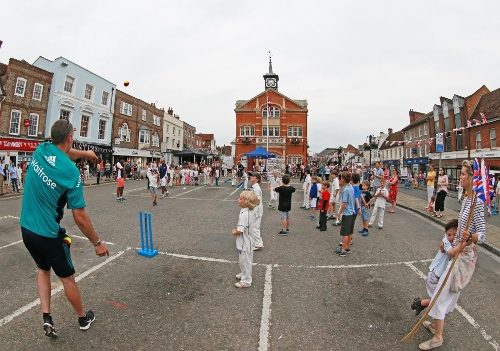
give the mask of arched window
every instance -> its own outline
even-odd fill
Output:
[[[130,130],[128,127],[127,123],[123,123],[120,129],[120,137],[121,141],[130,142]]]
[[[279,107],[272,105],[269,106],[265,105],[262,110],[262,116],[263,118],[267,118],[268,114],[268,109],[269,111],[269,117],[272,118],[279,118],[280,116],[280,111]]]

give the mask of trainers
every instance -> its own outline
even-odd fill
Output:
[[[44,321],[43,326],[42,326],[46,336],[52,338],[56,338],[58,337],[55,327],[54,329],[54,324],[51,316],[50,316],[42,318],[44,319]]]
[[[95,315],[94,315],[93,311],[89,310],[90,311],[87,311],[85,316],[83,317],[78,318],[78,320],[80,327],[81,330],[87,330],[89,329],[91,324],[95,319]]]
[[[383,226],[378,226],[378,229],[381,230],[383,229]]]
[[[419,298],[415,298],[411,305],[411,309],[414,310],[415,310],[415,314],[416,316],[420,314],[425,308],[425,307],[421,305],[421,299]]]
[[[365,237],[368,236],[369,236],[369,231],[367,230],[362,233],[360,234]]]
[[[340,246],[336,248],[335,253],[335,254],[340,255],[338,254],[342,253],[342,247]]]
[[[283,236],[287,236],[288,234],[286,231],[282,230],[276,235]]]
[[[347,252],[345,251],[343,251],[338,254],[340,257],[346,257],[347,256]]]
[[[263,249],[263,246],[255,246],[253,249],[253,251],[259,251]]]
[[[237,278],[235,279],[241,280],[242,274],[240,273],[235,276]]]
[[[433,334],[437,333],[436,332],[435,328],[433,326],[431,321],[424,321],[422,324],[424,328],[425,328]]]
[[[358,231],[359,234],[362,234],[366,231],[364,227],[363,229]]]
[[[332,224],[335,226],[339,226],[340,224],[339,220],[338,222],[337,220],[336,222]]]

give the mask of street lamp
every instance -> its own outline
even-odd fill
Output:
[[[371,168],[372,162],[372,142],[373,142],[375,138],[374,136],[370,134],[367,138],[368,138],[368,145],[370,154],[369,159],[369,169]]]

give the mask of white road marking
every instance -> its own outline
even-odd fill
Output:
[[[169,197],[171,198],[175,198],[188,193],[201,189],[207,186],[205,185],[201,186],[200,186],[185,192]]]
[[[20,218],[15,216],[9,215],[4,216],[0,217],[0,220],[9,219],[14,219],[19,220]]]
[[[83,236],[75,235],[70,235],[70,237],[74,237],[80,239],[89,241],[88,240],[88,238]],[[114,243],[105,241],[101,241],[104,243],[108,245],[115,245]]]
[[[492,346],[495,351],[497,351],[500,349],[500,345],[490,335],[486,333],[485,329],[480,326],[471,315],[466,312],[461,306],[457,304],[456,307],[457,310],[474,328],[479,330],[484,339]],[[421,278],[425,280],[426,279],[426,275],[410,262],[404,264],[413,271]]]
[[[311,265],[286,265],[280,264],[258,263],[254,262],[253,265],[256,266],[264,266],[266,267],[270,265],[275,268],[283,267],[286,268],[309,269],[342,269],[361,268],[380,267],[400,265],[405,265],[415,263],[424,263],[431,262],[433,259],[426,259],[422,260],[406,261],[383,263],[360,264],[346,265],[319,265],[315,266]],[[229,260],[209,257],[197,256],[173,253],[164,251],[159,251],[159,254],[169,256],[193,260],[214,262],[235,264],[239,262]],[[136,248],[137,251],[141,248]]]
[[[19,240],[19,241],[14,242],[10,244],[8,244],[4,246],[0,247],[0,250],[11,246],[19,244],[23,242],[23,240]]]
[[[258,349],[260,351],[268,351],[269,333],[269,329],[271,314],[271,308],[272,298],[271,300],[272,292],[272,265],[267,265],[266,267],[264,289],[263,303],[262,310],[260,330],[259,346]]]
[[[20,308],[11,314],[7,316],[0,319],[0,327],[10,322],[17,317],[18,317],[32,309],[40,304],[40,300],[39,298]],[[119,257],[125,253],[128,249],[124,251],[120,251],[114,255],[113,255],[108,258],[103,262],[97,265],[92,267],[79,275],[75,279],[77,282],[80,281],[86,277],[104,266]],[[62,284],[51,290],[51,297],[63,290],[63,286]]]

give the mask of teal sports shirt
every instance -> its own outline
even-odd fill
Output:
[[[80,173],[73,161],[61,150],[55,145],[50,142],[45,142],[38,146],[33,156],[26,175],[20,222],[21,226],[39,235],[52,238],[58,237],[60,222],[64,214],[64,208],[66,204],[69,209],[85,208],[86,204],[83,195],[83,184],[81,180]]]

